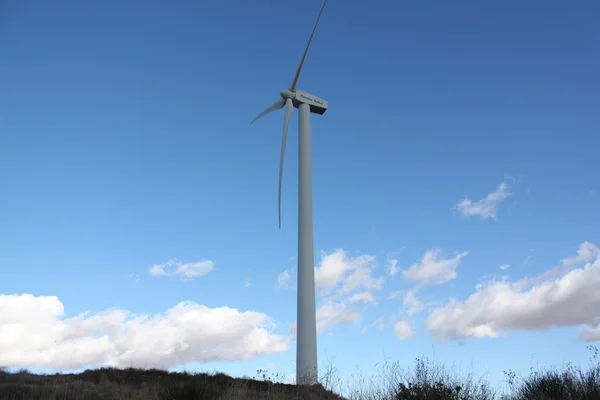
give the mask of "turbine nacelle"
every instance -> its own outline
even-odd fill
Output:
[[[322,99],[303,91],[295,90],[297,91],[293,91],[286,89],[279,92],[283,100],[291,99],[295,108],[299,108],[299,105],[303,103],[309,105],[311,112],[317,114],[322,115],[327,110],[328,104],[326,100]]]
[[[306,92],[300,91],[296,91],[295,97],[292,102],[297,109],[301,103],[310,105],[310,112],[321,115],[327,110],[328,104],[326,100],[317,97]]]

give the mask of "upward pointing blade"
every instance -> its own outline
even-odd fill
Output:
[[[271,112],[282,109],[283,108],[285,104],[285,100],[282,98],[277,101],[252,120],[250,124],[251,124],[260,118]]]
[[[281,228],[281,199],[282,179],[283,167],[285,150],[287,137],[287,133],[291,118],[293,109],[292,99],[288,98],[285,102],[285,111],[281,150],[280,157],[279,175],[278,198],[278,214],[279,228]]]
[[[295,91],[298,80],[310,45],[315,32],[319,21],[327,0],[324,0],[322,7],[320,11],[317,19],[312,31],[307,45],[300,63],[295,75],[291,86],[289,90],[293,92]]]

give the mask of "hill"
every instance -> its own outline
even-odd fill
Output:
[[[262,380],[239,378],[234,378],[222,373],[209,374],[205,373],[192,374],[185,372],[181,373],[152,369],[147,370],[134,368],[121,369],[109,368],[103,368],[94,370],[87,370],[78,374],[37,375],[24,370],[12,373],[7,371],[0,371],[0,399],[5,400],[158,400],[260,400],[264,399],[305,400],[320,399],[343,400],[343,398],[318,384],[311,387],[305,387]]]

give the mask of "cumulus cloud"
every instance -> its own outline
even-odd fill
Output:
[[[410,338],[414,336],[414,333],[411,326],[405,321],[398,321],[394,326],[394,331],[395,337],[399,340],[405,340]]]
[[[443,252],[439,249],[435,249],[426,252],[422,258],[420,263],[413,264],[408,270],[403,271],[403,275],[405,279],[422,284],[433,285],[440,285],[457,278],[456,270],[461,263],[463,258],[470,253],[467,251],[460,253],[450,258],[443,258]]]
[[[408,315],[413,315],[423,310],[424,307],[420,300],[418,300],[415,294],[415,291],[408,291],[403,298],[403,307],[406,311]]]
[[[588,262],[596,258],[600,255],[600,249],[595,245],[587,241],[582,243],[578,249],[577,255],[561,260],[562,264],[568,266],[583,262]]]
[[[498,186],[495,192],[489,194],[484,198],[477,201],[474,201],[467,197],[457,203],[456,208],[461,214],[468,217],[473,216],[478,216],[484,219],[488,219],[497,220],[497,214],[499,205],[507,198],[512,195],[506,182],[502,182]]]
[[[600,249],[592,243],[585,242],[580,245],[576,256],[561,260],[561,266],[549,270],[533,278],[526,278],[513,282],[506,280],[489,282],[476,292],[472,294],[463,302],[453,298],[444,306],[433,310],[426,321],[426,327],[437,340],[451,340],[475,337],[496,337],[511,331],[538,330],[542,331],[557,327],[580,326],[579,338],[583,340],[598,340],[600,331],[600,269]]]
[[[509,269],[510,267],[510,265],[508,264],[504,264],[499,266],[500,270],[505,271]]]
[[[364,309],[360,304],[354,303],[347,301],[335,301],[331,298],[327,298],[320,304],[316,311],[316,322],[317,332],[320,333],[335,326],[347,324],[347,323],[358,322],[361,320]],[[297,323],[295,322],[290,325],[290,332],[295,340],[297,333]]]
[[[175,259],[171,259],[165,263],[153,265],[148,271],[149,275],[154,276],[160,276],[177,275],[184,279],[194,279],[208,274],[214,267],[214,262],[210,260],[204,260],[192,263],[184,263]]]
[[[596,325],[592,324],[587,324],[581,327],[579,333],[579,339],[590,342],[600,341],[600,323]]]
[[[289,284],[288,283],[291,277],[290,271],[287,268],[286,270],[279,274],[277,278],[277,283],[279,288],[290,288]]]
[[[360,292],[362,293],[357,293],[349,297],[348,301],[351,303],[362,302],[373,303],[375,305],[376,301],[372,293],[368,292]]]
[[[336,296],[346,295],[356,290],[362,289],[371,290],[381,290],[385,278],[381,277],[376,278],[372,276],[372,269],[360,268],[350,273],[346,278],[344,282],[334,294]]]
[[[318,308],[316,314],[317,330],[320,332],[332,327],[345,324],[352,322],[359,322],[362,316],[363,308],[359,304],[342,301],[337,302],[331,299],[325,299]]]
[[[362,287],[369,290],[376,290],[381,289],[384,279],[383,277],[375,278],[371,275],[376,266],[376,257],[371,255],[363,255],[351,257],[342,249],[337,249],[330,253],[321,252],[321,261],[319,266],[315,270],[315,279],[317,290],[321,296],[329,294],[337,287],[339,294],[346,294],[354,290]],[[342,284],[341,288],[337,285]]]
[[[385,263],[385,269],[389,276],[395,276],[399,271],[400,273],[400,269],[398,265],[398,260],[395,258],[388,257],[388,258]]]
[[[63,305],[56,296],[0,295],[0,365],[12,367],[39,367],[64,370],[104,366],[125,367],[129,366],[167,368],[190,362],[207,362],[245,360],[252,359],[265,354],[286,352],[292,338],[274,333],[275,324],[267,315],[252,311],[242,312],[229,307],[211,308],[191,302],[182,302],[160,314],[150,315],[135,315],[119,308],[98,313],[84,313],[66,319]]]
[[[322,251],[320,263],[315,269],[315,277],[316,293],[320,301],[317,308],[317,328],[319,332],[335,326],[360,321],[363,311],[370,305],[377,303],[372,292],[383,289],[384,276],[377,277],[373,275],[377,266],[375,256],[369,255],[350,256],[343,249],[337,249],[330,253]],[[295,335],[295,322],[291,327],[292,334]]]
[[[371,255],[349,256],[343,249],[337,249],[330,253],[321,252],[321,263],[315,270],[315,277],[317,293],[323,298],[317,310],[317,324],[319,331],[338,325],[359,321],[363,312],[369,304],[375,304],[376,302],[372,292],[383,288],[384,276],[377,277],[373,276],[376,266],[376,257]]]

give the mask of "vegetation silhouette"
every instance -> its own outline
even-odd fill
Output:
[[[477,379],[471,374],[459,377],[454,368],[447,369],[442,365],[432,363],[426,358],[416,358],[413,369],[406,372],[399,367],[399,363],[383,363],[377,376],[368,379],[359,374],[355,387],[346,391],[347,397],[338,396],[341,381],[336,375],[336,369],[330,365],[321,375],[321,383],[308,387],[283,383],[283,376],[269,374],[267,370],[258,370],[255,377],[234,378],[222,373],[204,373],[168,372],[163,370],[130,368],[123,369],[105,368],[84,371],[77,374],[61,374],[47,375],[33,374],[25,370],[11,372],[6,369],[0,369],[0,400],[204,400],[260,400],[264,399],[301,400],[325,399],[332,400],[600,400],[600,361],[598,347],[588,346],[592,354],[590,367],[584,370],[568,363],[562,371],[548,370],[536,371],[532,369],[528,377],[520,378],[511,370],[505,371],[508,393],[499,394],[481,379]]]

